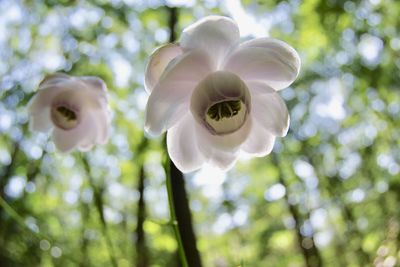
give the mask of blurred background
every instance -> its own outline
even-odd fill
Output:
[[[291,87],[280,92],[287,104],[291,117],[291,126],[287,137],[278,140],[271,155],[264,158],[241,159],[234,169],[225,174],[209,167],[185,176],[186,195],[191,211],[191,221],[180,222],[195,232],[197,249],[202,260],[189,255],[190,267],[205,266],[227,267],[234,266],[372,266],[385,267],[400,266],[400,119],[400,2],[396,0],[367,0],[355,1],[333,0],[265,0],[185,1],[133,0],[45,1],[0,0],[0,267],[25,266],[180,266],[175,238],[170,224],[165,180],[163,138],[147,140],[143,137],[143,115],[147,97],[143,87],[143,72],[148,57],[157,46],[178,38],[182,29],[201,17],[212,14],[228,15],[238,22],[243,40],[258,37],[271,36],[288,42],[300,53],[303,63],[299,78]],[[86,155],[57,153],[49,135],[29,132],[26,106],[44,76],[57,71],[78,75],[96,75],[105,80],[109,89],[113,118],[111,137],[107,145],[97,147]]]

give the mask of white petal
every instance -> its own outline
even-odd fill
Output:
[[[194,119],[189,112],[181,121],[167,131],[167,145],[169,154],[171,159],[177,167],[180,170],[185,173],[193,171],[200,168],[203,164],[204,160],[203,156],[199,149],[195,132],[195,123]]]
[[[48,90],[59,91],[55,95],[51,102],[51,105],[54,106],[61,104],[66,104],[70,106],[75,110],[80,111],[84,109],[100,109],[107,106],[106,94],[99,90],[95,90],[91,87],[85,86],[80,83],[65,84],[67,85],[61,89],[51,88],[43,90],[42,91]],[[69,87],[75,84],[76,86],[73,90]]]
[[[214,166],[224,171],[228,170],[233,167],[236,161],[239,154],[239,148],[247,136],[250,127],[247,123],[241,128],[244,128],[236,133],[226,136],[229,138],[223,138],[227,135],[221,136],[215,136],[205,131],[203,127],[197,123],[195,124],[196,128],[195,135],[197,139],[199,151],[203,156],[207,164]]]
[[[39,114],[41,114],[45,109],[50,107],[53,100],[55,96],[61,92],[64,92],[61,89],[52,87],[48,87],[48,88],[40,90],[37,91],[37,92],[32,98],[29,102],[27,107],[29,115],[33,116]]]
[[[181,47],[186,50],[199,49],[206,51],[211,54],[217,65],[229,51],[240,39],[240,35],[238,27],[235,21],[227,17],[217,16],[208,16],[185,28],[182,33],[180,43]]]
[[[235,132],[229,134],[221,135],[215,135],[206,130],[203,126],[196,122],[196,129],[197,127],[196,133],[198,137],[200,150],[202,150],[207,159],[207,154],[211,151],[208,149],[213,148],[223,151],[232,153],[238,150],[241,144],[243,144],[250,133],[252,121],[249,119],[247,119],[244,125],[239,129]]]
[[[54,144],[60,152],[64,152],[66,153],[72,151],[77,145],[77,144],[81,138],[81,134],[72,134],[68,131],[65,131],[59,128],[55,128],[52,135]]]
[[[107,107],[105,107],[98,112],[101,113],[97,116],[99,131],[97,141],[97,142],[101,144],[105,144],[107,141],[109,137],[109,130],[111,123],[111,110]]]
[[[231,71],[239,75],[244,81],[263,81],[276,90],[280,90],[289,86],[298,76],[300,68],[300,59],[296,51],[289,45],[281,41],[270,38],[264,38],[260,39],[255,39],[241,44],[228,58],[223,67],[226,70]]]
[[[53,126],[52,122],[50,118],[50,111],[49,107],[45,107],[41,112],[31,116],[30,117],[29,123],[29,127],[31,131],[36,131],[45,133],[51,130]]]
[[[109,130],[111,122],[111,112],[108,107],[104,107],[101,109],[95,109],[91,110],[91,113],[94,121],[97,127],[97,135],[96,142],[100,144],[105,144],[109,136]]]
[[[238,156],[237,152],[233,153],[226,153],[222,151],[216,150],[214,149],[211,154],[209,159],[208,164],[215,166],[223,171],[227,171],[232,168],[235,164]]]
[[[183,53],[182,49],[179,45],[171,43],[160,47],[153,52],[148,63],[146,67],[145,76],[145,80],[144,82],[146,91],[150,93],[158,81],[169,63],[175,58]]]
[[[87,124],[82,124],[79,126],[73,129],[69,130],[64,130],[60,128],[55,128],[53,132],[53,141],[55,144],[58,150],[62,152],[69,152],[76,148],[83,139],[88,135],[88,130],[89,132],[93,124],[89,124],[85,123]]]
[[[247,41],[241,44],[239,48],[252,47],[256,47],[263,48],[269,51],[278,55],[286,62],[291,65],[299,72],[300,68],[301,62],[300,58],[296,50],[288,44],[280,40],[272,38],[267,37],[263,38],[258,38]]]
[[[51,88],[43,90],[39,90],[31,99],[28,104],[28,114],[30,118],[29,125],[30,130],[34,131],[43,132],[48,132],[52,127],[52,123],[50,117],[50,108],[51,102],[56,94],[60,91],[58,90],[53,90]]]
[[[145,130],[152,135],[158,135],[170,128],[175,123],[189,110],[189,103],[192,92],[196,86],[212,69],[211,63],[209,58],[204,52],[198,51],[192,51],[178,58],[169,64],[156,86],[151,93],[146,108],[146,115]]]
[[[176,58],[169,63],[159,79],[159,83],[165,83],[171,80],[183,82],[198,82],[202,80],[205,76],[214,70],[214,66],[211,57],[207,53],[203,51],[198,50],[188,52]]]
[[[107,91],[108,91],[107,87],[104,81],[98,77],[90,76],[84,76],[82,77],[74,77],[73,84],[74,88],[73,92],[81,94],[81,98],[85,100],[84,103],[88,106],[96,108],[100,108],[108,106],[108,95]]]
[[[68,80],[72,79],[72,77],[68,75],[61,73],[54,73],[56,74],[47,75],[41,82],[39,86],[39,89],[45,89],[45,88],[53,86],[58,85],[61,83],[63,83]]]
[[[275,141],[275,136],[271,134],[263,127],[257,122],[253,120],[252,128],[248,137],[241,147],[241,150],[247,153],[257,157],[262,157],[268,155],[272,151]]]
[[[84,116],[87,116],[86,120],[90,121],[90,127],[88,127],[87,132],[78,145],[79,150],[84,151],[90,150],[96,143],[103,144],[107,142],[108,136],[108,132],[110,125],[110,120],[108,111],[105,107],[104,109],[95,109],[87,110]]]
[[[226,171],[233,167],[238,157],[240,151],[240,147],[246,140],[250,132],[252,125],[251,119],[248,119],[244,125],[240,129],[233,133],[220,136],[216,135],[213,135],[209,132],[201,125],[198,123],[196,123],[196,134],[198,142],[199,149],[208,164],[215,166],[222,170]]]
[[[104,81],[101,79],[97,77],[93,76],[84,76],[80,77],[74,77],[74,79],[80,80],[89,88],[96,91],[100,94],[106,96],[107,88],[107,87]]]
[[[253,117],[258,123],[272,134],[276,136],[280,136],[282,137],[286,135],[289,127],[289,116],[287,108],[283,100],[275,90],[271,88],[267,85],[261,82],[248,82],[247,85],[248,85],[252,100],[252,108],[251,113]]]

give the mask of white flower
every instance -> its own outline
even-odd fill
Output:
[[[82,151],[90,150],[97,143],[104,144],[108,138],[108,131],[111,121],[110,112],[107,99],[107,88],[104,82],[100,79],[96,77],[73,77],[60,73],[47,76],[40,84],[38,92],[30,101],[28,105],[28,111],[30,118],[30,129],[34,131],[45,132],[52,131],[53,140],[57,148],[63,152],[68,152],[76,148]]]
[[[255,39],[239,44],[240,37],[237,24],[229,18],[217,16],[207,17],[188,27],[183,31],[179,44],[168,44],[157,49],[152,55],[146,70],[145,86],[150,95],[147,103],[145,129],[150,135],[159,135],[167,130],[167,149],[172,160],[181,171],[188,172],[198,169],[205,163],[213,164],[222,169],[226,170],[233,166],[240,153],[245,153],[259,157],[269,154],[273,147],[276,136],[283,137],[288,131],[289,117],[286,105],[276,91],[288,87],[298,76],[300,65],[300,59],[296,51],[286,43],[272,38]]]

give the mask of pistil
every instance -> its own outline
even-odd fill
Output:
[[[65,129],[63,130],[68,130],[76,127],[78,123],[78,117],[77,112],[70,108],[64,105],[60,105],[60,106],[53,107],[51,110],[51,117],[54,124],[60,128]]]

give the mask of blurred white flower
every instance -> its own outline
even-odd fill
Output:
[[[300,65],[300,59],[296,51],[286,43],[272,38],[263,38],[255,39],[239,44],[240,36],[237,24],[227,17],[209,16],[184,29],[179,44],[168,44],[159,48],[152,54],[146,70],[145,86],[150,95],[147,103],[145,129],[150,135],[159,135],[168,130],[167,137],[168,152],[172,160],[181,171],[188,172],[198,169],[206,162],[225,170],[231,168],[241,152],[260,157],[271,153],[276,136],[286,136],[289,124],[289,115],[285,104],[276,91],[288,87],[298,76]]]
[[[57,148],[63,152],[68,152],[76,148],[82,151],[86,151],[90,149],[97,143],[104,144],[108,138],[108,131],[111,121],[111,115],[108,105],[106,84],[100,78],[87,76],[88,77],[74,77],[59,73],[46,77],[40,84],[38,92],[30,101],[28,107],[28,111],[30,118],[30,129],[34,131],[45,132],[52,131],[53,140]]]

